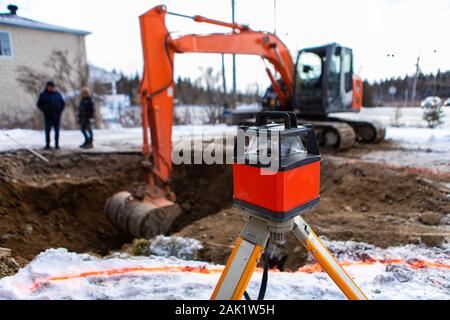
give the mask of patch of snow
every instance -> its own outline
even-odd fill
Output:
[[[173,299],[209,299],[220,276],[219,266],[197,261],[186,261],[171,257],[131,257],[120,253],[104,259],[85,254],[71,253],[64,249],[51,249],[41,254],[32,262],[15,276],[0,279],[0,299],[158,299],[162,300]],[[407,265],[394,263],[386,264],[377,262],[370,264],[355,264],[344,267],[371,299],[450,299],[450,274],[447,269],[431,268],[413,268]],[[267,300],[282,299],[316,300],[323,299],[345,299],[343,295],[326,273],[319,272],[313,273],[297,272],[293,273],[271,272],[267,291]],[[399,259],[413,261],[422,259],[431,262],[437,262],[448,265],[450,261],[450,246],[446,244],[439,248],[429,248],[422,245],[411,245],[382,249],[370,245],[353,242],[340,242],[326,241],[326,243],[337,256],[339,260],[359,260],[368,258]],[[70,277],[82,273],[124,268],[144,268],[187,267],[198,268],[202,267],[215,272],[168,272],[159,270],[153,272],[137,271],[128,273],[79,277]],[[258,271],[252,278],[248,290],[251,297],[256,297],[259,289],[262,274]],[[35,286],[37,280],[68,275],[69,278],[56,281],[44,281],[40,287]]]
[[[100,129],[94,131],[94,140],[95,148],[90,152],[114,152],[137,151],[141,150],[143,139],[142,128],[123,128],[118,125],[110,129]],[[23,149],[23,147],[6,136],[5,133],[26,146],[34,148],[38,150],[43,148],[45,141],[45,136],[43,131],[16,129],[11,130],[0,130],[0,152]],[[235,134],[237,131],[237,127],[222,124],[220,125],[204,125],[200,126],[188,125],[173,126],[173,141],[175,142],[183,139],[188,136],[211,138],[228,134]],[[62,130],[60,136],[60,142],[62,150],[80,150],[79,146],[84,140],[81,132],[70,130]]]
[[[450,108],[444,108],[445,120],[444,124],[435,129],[429,129],[425,120],[423,120],[423,110],[420,108],[401,108],[401,115],[400,122],[404,125],[401,127],[391,127],[392,119],[395,113],[396,108],[383,107],[385,108],[363,108],[361,113],[349,113],[333,114],[333,116],[354,119],[375,119],[381,121],[387,126],[386,139],[395,142],[398,147],[396,150],[378,150],[362,155],[363,160],[387,163],[410,167],[429,169],[434,171],[447,173],[450,172]]]
[[[387,134],[386,138],[396,141],[401,142],[402,146],[408,146],[412,149],[423,149],[425,150],[430,149],[434,151],[441,151],[446,152],[450,151],[450,129],[440,129],[418,128],[401,128],[387,127]]]
[[[164,257],[176,257],[185,260],[192,260],[197,258],[199,249],[200,250],[204,248],[198,240],[180,237],[174,237],[158,236],[150,241],[150,245],[149,250],[153,255]]]
[[[208,106],[198,106],[194,105],[192,106],[176,106],[174,109],[175,114],[179,119],[181,123],[190,124],[197,124],[208,123],[209,121]]]
[[[259,104],[249,104],[247,105],[241,105],[237,106],[235,112],[240,113],[253,112],[257,112],[261,111],[262,108],[261,107]]]
[[[450,245],[446,244],[440,247],[433,247],[431,248],[425,245],[416,245],[410,244],[402,246],[392,247],[386,249],[382,249],[372,245],[364,243],[351,241],[328,241],[325,237],[321,237],[321,239],[331,252],[336,256],[338,260],[352,260],[356,261],[363,260],[369,257],[375,259],[388,259],[415,260],[434,261],[446,263],[450,262]]]
[[[391,126],[393,122],[393,119],[397,108],[391,107],[383,107],[381,108],[363,108],[360,113],[342,113],[332,114],[332,116],[339,117],[355,119],[365,118],[376,119],[382,122],[387,126]],[[409,108],[400,108],[401,115],[399,121],[404,127],[427,128],[427,122],[423,118],[423,109],[419,108]],[[444,118],[445,123],[438,128],[450,128],[450,108],[443,108],[444,114]]]
[[[210,116],[212,112],[217,116],[223,114],[225,115],[231,111],[218,107],[214,107],[194,105],[190,106],[176,106],[174,110],[175,110],[175,114],[182,123],[189,124],[201,124],[210,123]],[[256,104],[242,104],[237,106],[235,112],[259,112],[261,109],[261,105],[254,103]]]
[[[450,129],[410,128],[400,128],[388,127],[387,132],[386,139],[394,141],[398,145],[398,149],[394,150],[381,150],[373,151],[362,156],[362,160],[390,163],[408,167],[423,168],[439,172],[446,173],[450,172]]]

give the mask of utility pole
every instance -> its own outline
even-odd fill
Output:
[[[223,89],[224,103],[224,107],[227,108],[229,107],[229,104],[227,100],[227,87],[226,76],[225,59],[225,54],[222,54],[222,71]]]
[[[237,79],[236,60],[236,56],[234,53],[232,57],[233,61],[233,85],[232,104],[232,108],[235,109],[236,109],[237,105]],[[232,0],[232,22],[235,23],[235,0]]]
[[[277,35],[277,0],[274,0],[274,35]]]
[[[416,73],[413,80],[413,85],[412,87],[411,100],[414,107],[416,103],[416,101],[418,79],[418,78],[420,74],[420,58],[421,60],[420,54],[418,55],[416,66]]]

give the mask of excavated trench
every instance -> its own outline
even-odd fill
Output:
[[[29,261],[45,249],[63,247],[76,252],[87,252],[103,255],[120,248],[131,241],[119,234],[106,219],[103,209],[106,199],[117,192],[128,189],[131,184],[141,181],[142,173],[140,166],[141,158],[139,154],[103,154],[47,153],[52,163],[46,164],[28,153],[20,151],[0,154],[0,247],[10,248],[19,261]],[[448,214],[450,210],[449,202],[439,183],[431,178],[388,169],[384,170],[363,164],[337,164],[330,160],[324,160],[322,166],[322,200],[319,206],[305,216],[318,233],[335,240],[351,240],[362,241],[384,247],[397,244],[425,242],[431,245],[438,245],[448,237]],[[169,233],[201,240],[205,248],[199,253],[202,259],[218,263],[224,263],[244,223],[241,213],[232,208],[232,171],[230,166],[183,165],[174,168],[173,187],[183,212]],[[285,246],[272,248],[276,253],[271,265],[283,269],[294,269],[305,263],[305,254],[296,241],[289,237]]]
[[[71,153],[45,154],[52,161],[48,165],[26,152],[2,153],[0,159],[0,247],[10,248],[16,256],[29,260],[48,248],[63,247],[76,252],[90,252],[104,256],[113,250],[118,250],[131,240],[119,234],[107,220],[103,211],[106,200],[119,191],[127,190],[134,183],[142,181],[141,156],[137,154],[75,154]],[[224,166],[179,166],[174,168],[174,188],[184,212],[174,224],[172,233],[181,230],[186,226],[209,215],[231,206],[232,194],[232,175],[231,168]]]

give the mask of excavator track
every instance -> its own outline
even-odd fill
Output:
[[[383,141],[386,135],[386,128],[382,121],[365,119],[359,120],[330,117],[323,121],[307,119],[300,119],[298,124],[305,123],[309,123],[314,125],[319,144],[323,148],[330,149],[336,151],[343,151],[352,148],[356,142],[374,144]],[[237,116],[235,115],[232,122],[235,125],[254,125],[255,113],[248,113]]]
[[[300,122],[313,124],[315,129],[319,145],[323,148],[330,149],[337,151],[342,151],[350,149],[355,145],[356,139],[356,135],[354,130],[351,125],[344,122],[324,121],[314,121],[302,119],[301,118]]]
[[[386,136],[386,126],[382,122],[378,120],[366,119],[359,120],[340,118],[330,118],[330,120],[339,122],[346,123],[352,127],[356,135],[356,141],[363,143],[368,143],[373,144],[378,143],[384,140]]]

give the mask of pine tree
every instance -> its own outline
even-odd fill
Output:
[[[424,104],[422,107],[424,111],[423,115],[423,119],[428,122],[428,127],[431,128],[435,128],[440,125],[444,123],[444,112],[442,106],[442,101],[439,99],[434,99],[428,103]]]

